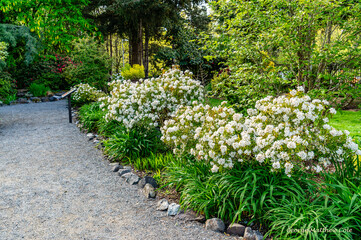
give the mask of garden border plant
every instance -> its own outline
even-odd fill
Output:
[[[267,97],[256,104],[256,109],[248,110],[249,116],[244,116],[225,106],[212,107],[188,100],[193,106],[176,107],[172,114],[159,115],[158,119],[144,119],[138,117],[139,122],[124,126],[124,119],[144,114],[134,110],[154,101],[155,94],[140,94],[144,83],[131,84],[119,81],[112,83],[114,93],[109,99],[101,98],[102,103],[96,103],[96,112],[93,118],[83,119],[94,123],[83,125],[104,133],[108,139],[104,141],[105,151],[110,150],[113,160],[123,160],[141,170],[153,170],[156,177],[169,187],[175,187],[180,193],[180,200],[185,208],[191,208],[209,218],[220,217],[228,223],[239,222],[247,225],[254,224],[261,230],[277,238],[290,237],[297,239],[326,239],[340,238],[349,239],[361,232],[361,219],[357,212],[361,206],[360,198],[361,190],[356,183],[360,183],[359,159],[355,161],[354,154],[360,154],[357,144],[353,142],[346,132],[339,131],[329,126],[327,117],[335,111],[327,105],[327,101],[312,100],[303,93],[301,88],[287,95],[276,98]],[[149,129],[154,129],[155,121],[166,122],[162,128],[163,140],[174,147],[177,157],[166,151],[168,157],[162,158],[164,152],[154,153],[153,146],[149,148],[151,141],[158,138],[145,136]],[[106,117],[106,121],[100,117],[115,109],[111,105],[119,106],[115,98],[115,91],[123,91],[122,99],[127,98],[132,99],[127,106],[132,106],[134,111],[116,111],[112,113],[112,118]],[[319,233],[289,232],[290,227],[303,228],[308,226],[313,228],[324,227],[331,229],[349,227],[353,232],[332,232],[321,235]],[[281,157],[281,153],[271,154],[281,148],[288,154],[288,158]],[[133,146],[138,138],[145,148]],[[312,211],[317,220],[312,219],[307,211]],[[155,105],[153,115],[162,109]],[[330,171],[330,166],[334,166],[335,171]],[[145,133],[140,139],[138,133]],[[302,211],[304,216],[295,214]],[[139,105],[136,97],[142,100]],[[192,156],[180,153],[191,153]]]

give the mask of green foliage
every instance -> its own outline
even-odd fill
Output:
[[[307,91],[315,89],[331,92],[325,96],[334,102],[342,98],[341,106],[345,106],[353,99],[361,97],[360,85],[351,84],[352,79],[358,76],[361,65],[359,60],[361,53],[360,40],[358,31],[361,20],[361,3],[351,3],[340,1],[285,1],[281,0],[271,1],[230,1],[220,0],[212,2],[214,20],[218,22],[214,26],[216,34],[205,37],[206,48],[212,50],[215,56],[227,58],[227,62],[235,79],[239,79],[235,84],[235,90],[229,90],[239,92],[242,98],[247,98],[246,92],[252,97],[256,97],[250,91],[277,95],[286,88],[295,85],[304,86]],[[240,91],[236,90],[239,86],[243,87]]]
[[[147,157],[140,157],[133,159],[129,159],[129,162],[133,165],[135,169],[142,170],[160,171],[164,169],[168,164],[174,161],[175,161],[174,158],[173,154],[169,152],[165,154],[159,153],[153,153],[153,152]]]
[[[86,129],[90,132],[96,132],[98,131],[101,124],[103,124],[103,117],[105,116],[105,112],[99,107],[100,103],[94,103],[90,104],[84,105],[80,108],[79,113],[79,121],[82,125],[82,127]]]
[[[139,64],[134,64],[132,68],[129,64],[126,64],[126,66],[120,70],[122,71],[121,73],[124,78],[124,79],[129,80],[136,80],[143,79],[145,76],[144,70],[144,66],[138,65]]]
[[[7,58],[8,54],[7,50],[8,44],[4,42],[1,42],[0,40],[0,70],[4,68],[5,64],[6,56]]]
[[[360,235],[361,225],[360,209],[361,205],[361,189],[359,180],[355,182],[356,177],[352,177],[348,180],[340,181],[336,174],[324,174],[322,182],[316,182],[311,179],[315,176],[308,175],[300,171],[295,172],[293,178],[277,173],[269,173],[269,168],[255,164],[246,166],[237,166],[228,173],[210,173],[208,164],[203,161],[197,161],[191,157],[184,157],[177,161],[173,161],[167,169],[166,180],[169,185],[177,188],[181,195],[181,204],[186,208],[191,208],[196,211],[205,214],[206,218],[218,217],[229,222],[238,222],[247,225],[253,222],[259,224],[263,230],[268,230],[267,235],[277,239],[350,239]],[[323,228],[330,230],[330,232],[317,232]],[[341,228],[340,232],[331,232]],[[295,232],[298,228],[300,232]],[[314,228],[316,232],[311,232]]]
[[[118,131],[108,139],[104,141],[104,149],[105,153],[114,159],[123,161],[127,162],[140,157],[145,157],[150,156],[151,152],[155,153],[159,151],[163,151],[165,147],[160,139],[160,131],[157,129],[148,129],[141,127],[136,127],[129,130],[124,127],[121,131]]]
[[[4,72],[0,71],[0,99],[6,99],[10,96],[12,96],[15,92],[15,86],[14,81],[11,77],[11,75],[6,72]]]
[[[87,32],[96,30],[84,17],[82,11],[88,4],[89,0],[60,0],[44,0],[46,1],[29,0],[25,1],[21,0],[13,0],[9,1],[0,1],[0,11],[3,19],[0,19],[3,22],[9,22],[18,25],[26,25],[33,33],[39,37],[48,50],[62,51],[71,49],[71,44],[72,40]]]
[[[97,89],[106,90],[109,77],[110,68],[109,59],[106,53],[99,43],[92,38],[84,38],[73,42],[74,48],[72,52],[71,57],[74,63],[67,66],[64,70],[64,75],[69,85],[73,86],[80,83],[86,83],[91,85],[97,88]]]
[[[6,104],[10,104],[11,102],[15,101],[17,97],[16,94],[16,93],[12,94],[7,95],[5,99],[4,100],[5,105]]]
[[[29,91],[34,95],[32,96],[38,97],[42,97],[46,96],[47,92],[51,91],[50,88],[42,84],[32,83],[29,87]]]
[[[290,178],[283,174],[277,173],[269,173],[270,167],[261,166],[257,164],[249,164],[241,166],[237,166],[227,173],[213,173],[209,172],[210,164],[203,161],[197,161],[191,157],[183,157],[182,159],[174,163],[167,168],[168,183],[176,187],[181,194],[181,202],[184,207],[191,208],[196,211],[205,214],[206,218],[217,217],[227,221],[243,221],[247,219],[251,221],[262,221],[261,217],[266,213],[268,202],[274,199],[291,196],[296,193],[304,193],[304,189],[307,185],[298,185],[295,179],[302,177],[299,173]],[[290,192],[284,191],[288,188]]]
[[[8,52],[7,63],[8,67],[16,67],[17,64],[24,63],[28,65],[33,61],[40,47],[38,39],[30,32],[30,29],[24,26],[20,26],[9,24],[0,24],[0,42],[4,42],[8,44]]]
[[[124,131],[124,127],[119,121],[113,120],[107,121],[103,118],[99,123],[98,129],[100,134],[105,137],[110,137],[118,132],[120,132]]]

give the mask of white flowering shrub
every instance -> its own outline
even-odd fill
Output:
[[[88,84],[79,84],[74,87],[78,89],[72,95],[73,100],[78,104],[83,104],[91,102],[99,100],[97,99],[106,95],[101,91],[93,87]]]
[[[136,125],[141,125],[149,127],[154,127],[162,124],[168,118],[182,105],[190,105],[193,100],[203,101],[204,97],[204,90],[199,81],[191,79],[192,73],[188,72],[182,72],[174,67],[158,78],[147,79],[134,83],[129,80],[123,81],[117,81],[110,84],[111,89],[110,96],[100,99],[103,103],[102,108],[107,108],[108,112],[106,116],[108,120],[113,119],[123,123],[127,128],[131,128]]]
[[[299,88],[284,96],[276,97],[268,97],[256,102],[256,109],[248,109],[249,116],[245,117],[231,109],[223,106],[211,108],[207,105],[196,105],[192,107],[185,107],[178,110],[173,119],[166,121],[161,130],[163,135],[162,140],[175,148],[175,152],[188,152],[198,159],[210,161],[213,172],[233,167],[237,162],[244,162],[255,161],[262,163],[270,164],[273,172],[283,170],[289,177],[295,165],[308,170],[311,166],[314,171],[319,172],[330,165],[332,158],[342,162],[348,157],[361,154],[357,144],[351,138],[348,131],[339,131],[328,125],[329,115],[337,113],[334,109],[329,107],[328,101],[313,100],[303,93],[303,89]]]

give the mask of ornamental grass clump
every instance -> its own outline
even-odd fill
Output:
[[[203,88],[198,80],[192,80],[192,73],[187,71],[183,72],[174,67],[158,78],[147,79],[134,83],[129,80],[125,81],[119,81],[110,84],[112,90],[109,96],[99,100],[103,101],[102,108],[107,108],[108,112],[106,116],[107,120],[116,120],[120,122],[130,129],[137,125],[141,125],[150,128],[162,125],[164,121],[170,117],[182,105],[191,105],[193,100],[203,101],[204,97]]]
[[[286,175],[291,176],[292,169],[296,166],[303,169],[319,172],[331,165],[331,160],[342,162],[348,157],[361,154],[357,144],[351,138],[348,131],[339,131],[328,125],[330,115],[335,114],[336,110],[330,107],[328,101],[313,100],[303,92],[303,87],[296,90],[292,90],[289,94],[275,98],[270,96],[256,102],[256,109],[247,109],[248,115],[246,117],[223,105],[211,108],[210,106],[201,104],[182,108],[177,111],[173,119],[167,120],[161,130],[163,134],[162,140],[175,148],[174,152],[182,153],[187,152],[193,155],[198,159],[211,162],[212,172],[216,172],[231,168],[235,165],[255,161],[261,164],[268,164],[272,171],[284,171]]]
[[[99,100],[97,99],[104,96],[104,93],[101,91],[93,87],[88,84],[79,84],[74,87],[78,89],[74,92],[72,96],[73,101],[78,105],[81,105],[96,101]]]

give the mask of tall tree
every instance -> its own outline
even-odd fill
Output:
[[[180,14],[181,10],[193,3],[203,2],[200,0],[182,0],[178,1],[164,0],[157,1],[149,0],[140,0],[136,1],[130,0],[95,0],[90,3],[84,12],[86,16],[93,19],[98,25],[103,34],[107,35],[113,33],[117,33],[129,39],[129,61],[131,65],[136,64],[144,64],[146,73],[148,68],[148,59],[149,39],[153,37],[159,37],[164,29],[170,22],[175,23],[181,19]]]

